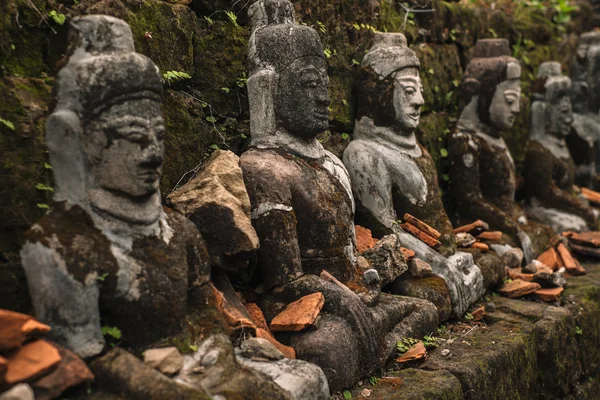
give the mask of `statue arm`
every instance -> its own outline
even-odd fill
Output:
[[[506,212],[485,199],[480,188],[479,152],[475,145],[469,143],[469,137],[465,134],[457,133],[450,140],[449,150],[451,157],[451,177],[454,196],[461,205],[461,210],[468,210],[469,217],[473,219],[481,219],[487,222],[492,226],[505,232],[511,235],[515,235],[521,230],[515,220]]]
[[[555,183],[552,175],[553,169],[553,156],[549,155],[547,150],[537,143],[531,142],[527,150],[525,166],[525,177],[527,194],[529,198],[536,198],[547,206],[556,208],[582,217],[591,227],[595,226],[595,217],[591,209],[584,202],[568,192],[559,188]]]
[[[104,340],[101,331],[99,310],[98,306],[99,292],[97,276],[95,272],[89,273],[84,277],[79,279],[69,273],[65,260],[60,252],[39,242],[27,242],[21,252],[22,264],[26,273],[30,292],[37,318],[53,327],[51,335],[59,343],[69,348],[83,358],[99,354],[104,346]]]

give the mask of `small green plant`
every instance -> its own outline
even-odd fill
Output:
[[[43,203],[38,203],[37,202],[36,207],[41,209],[45,209],[49,210],[50,208],[51,207],[47,204]]]
[[[471,321],[474,320],[474,316],[470,313],[466,313],[464,317],[467,321]]]
[[[360,66],[360,61],[359,63],[356,59],[352,59],[352,64],[350,65],[355,66]]]
[[[332,51],[329,49],[327,48],[323,50],[324,54],[325,54],[326,58],[330,58],[332,54]]]
[[[425,335],[423,338],[423,342],[424,346],[428,349],[433,348],[437,348],[439,345],[439,340],[437,337],[428,335]]]
[[[189,349],[194,352],[198,351],[198,346],[196,345],[189,345]]]
[[[106,278],[108,275],[108,273],[104,273],[100,275],[97,278],[98,281],[103,282],[104,282]]]
[[[371,385],[372,386],[376,386],[379,381],[379,378],[375,376],[371,376],[367,378],[369,379],[368,380]]]
[[[493,28],[488,28],[488,32],[490,32],[493,38],[497,38],[498,36],[496,32]]]
[[[441,157],[446,158],[448,157],[448,150],[446,148],[442,148],[441,147],[440,152]]]
[[[352,395],[350,391],[346,390],[344,390],[343,393],[342,393],[345,400],[350,400],[352,399]]]
[[[576,334],[579,335],[583,335],[583,331],[581,327],[580,326],[576,326],[575,329]]]
[[[348,140],[349,138],[349,134],[345,132],[341,134],[342,139],[344,140]]]
[[[438,335],[442,335],[448,333],[447,327],[444,325],[440,325],[437,329],[436,327],[436,332]]]
[[[172,83],[182,80],[191,78],[191,76],[185,72],[181,71],[167,71],[167,72],[163,74],[163,77],[167,82]]]
[[[205,120],[211,123],[215,123],[217,121],[215,117],[213,116],[208,116],[204,118],[207,119]]]
[[[66,20],[66,16],[63,14],[54,10],[52,10],[48,13],[48,17],[49,17],[57,24],[62,26],[65,22]]]
[[[121,339],[122,335],[122,333],[120,329],[116,327],[112,327],[106,325],[101,327],[101,331],[104,336],[108,336],[114,339],[119,340]]]
[[[52,166],[48,163],[44,163],[44,165],[43,165],[45,169],[47,169],[51,170],[52,168]]]
[[[419,342],[417,339],[411,338],[402,338],[402,340],[397,342],[396,345],[398,352],[402,354],[409,350],[414,345]]]
[[[37,190],[44,191],[54,192],[54,188],[51,187],[47,185],[41,183],[37,183],[35,187]]]
[[[209,25],[213,25],[214,23],[214,22],[210,17],[206,16],[204,16],[204,18],[207,22]]]
[[[9,129],[13,131],[15,131],[15,128],[14,124],[10,121],[4,119],[0,117],[0,123],[1,123],[7,127]]]
[[[224,93],[228,94],[230,91],[230,89],[226,87],[222,87],[221,89]]]
[[[239,27],[238,23],[237,22],[237,17],[233,11],[225,11],[225,13],[234,26]]]
[[[508,278],[504,278],[503,281],[504,284],[508,284],[512,282],[512,279]]]
[[[320,32],[324,34],[326,33],[326,26],[320,21],[316,21],[317,26]]]
[[[246,86],[247,82],[247,77],[246,72],[243,72],[241,77],[238,77],[236,80],[236,84],[239,88],[243,88]]]

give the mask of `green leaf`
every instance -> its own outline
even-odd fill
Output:
[[[196,345],[189,345],[189,349],[194,352],[198,351],[198,346]]]
[[[434,72],[433,68],[431,68],[427,70],[427,73],[433,75],[434,73]]]
[[[4,125],[10,129],[10,130],[15,131],[15,127],[13,123],[0,117],[0,123],[4,124]]]
[[[214,23],[214,22],[210,17],[206,16],[204,16],[204,18],[208,23],[209,25],[213,25]]]
[[[43,165],[45,169],[52,169],[52,166],[48,163],[44,163],[44,165]]]
[[[48,14],[48,15],[55,23],[59,25],[63,25],[64,24],[66,20],[66,16],[63,14],[54,10],[51,10]]]
[[[349,134],[345,132],[341,134],[341,136],[343,140],[348,140],[349,138]]]
[[[49,211],[50,207],[48,204],[43,203],[39,203],[35,205],[37,206],[35,207],[37,207],[41,209],[48,209]]]
[[[54,192],[54,188],[51,187],[47,185],[41,183],[37,183],[35,187],[37,190],[44,191]]]
[[[222,87],[221,90],[227,94],[230,92],[230,89],[226,87]]]
[[[327,48],[323,50],[324,54],[325,54],[326,58],[330,58],[332,54],[331,50]]]
[[[343,396],[345,400],[350,400],[352,399],[352,395],[350,391],[346,390],[343,391]]]
[[[213,116],[208,116],[204,119],[207,119],[205,120],[211,123],[215,123],[217,121],[215,117]]]
[[[237,17],[233,11],[225,11],[225,13],[231,22],[237,27],[239,27],[238,23],[237,22]]]
[[[122,333],[119,328],[115,327],[107,326],[102,326],[101,331],[104,336],[109,336],[113,338],[118,340],[122,338]]]
[[[440,151],[440,155],[444,158],[446,158],[448,155],[448,150],[445,148],[441,148]]]
[[[450,178],[448,174],[442,174],[441,177],[442,180],[446,182],[447,182],[451,179]]]
[[[105,280],[108,275],[108,273],[106,273],[99,275],[97,278],[97,280],[102,282],[105,281]]]

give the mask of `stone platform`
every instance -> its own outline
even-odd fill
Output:
[[[371,386],[366,378],[363,385],[351,390],[353,399],[384,399],[388,400],[421,399],[433,400],[474,399],[600,399],[600,264],[585,262],[588,275],[568,278],[568,286],[557,305],[523,300],[513,300],[494,295],[488,296],[487,300],[495,303],[495,311],[486,313],[482,323],[470,322],[451,324],[447,328],[432,334],[445,339],[439,347],[429,352],[428,357],[411,365],[398,366],[395,371],[386,371],[376,384]]]

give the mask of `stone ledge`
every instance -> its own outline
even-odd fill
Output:
[[[450,344],[445,343],[431,352],[426,360],[399,371],[389,372],[374,386],[366,384],[352,390],[353,399],[387,399],[391,400],[422,399],[596,399],[600,388],[600,275],[600,264],[584,263],[589,275],[568,278],[569,285],[560,301],[560,306],[530,301],[508,299],[496,296],[491,297],[497,309],[487,314],[483,325],[473,324],[474,328],[464,333],[450,333],[451,337],[456,339]],[[364,387],[372,391],[368,397],[360,394]]]

